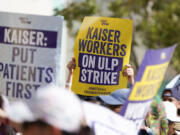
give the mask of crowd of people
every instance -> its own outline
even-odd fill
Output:
[[[68,63],[67,67],[69,71],[69,75],[67,80],[66,89],[52,84],[45,87],[41,87],[36,94],[30,101],[26,102],[20,101],[14,102],[10,104],[5,96],[1,95],[0,98],[0,135],[93,135],[97,133],[94,130],[87,122],[84,112],[87,111],[84,102],[88,102],[97,106],[102,106],[102,107],[112,111],[112,113],[118,114],[121,118],[120,114],[119,114],[128,97],[130,90],[129,88],[119,89],[113,92],[109,95],[91,96],[85,96],[76,94],[71,91],[69,86],[71,78],[73,71],[76,67],[74,58]],[[172,81],[173,85],[165,89],[162,94],[162,97],[158,95],[155,96],[152,104],[142,126],[140,131],[136,131],[138,135],[176,135],[180,134],[180,102],[173,94],[173,88],[180,84],[178,80],[180,77]],[[123,76],[127,77],[130,85],[134,85],[134,73],[133,69],[131,65],[126,65],[127,68],[123,71]],[[134,129],[130,128],[130,125],[125,127],[118,127],[124,130],[128,130],[124,128],[129,128],[127,129],[133,131],[126,135],[135,134]],[[98,114],[98,118],[99,117],[104,114]],[[90,107],[88,111],[91,111]]]

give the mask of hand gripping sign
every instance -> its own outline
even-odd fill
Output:
[[[61,37],[63,17],[58,17],[42,16],[22,14],[9,13],[1,12],[0,15],[0,77],[0,93],[6,95],[10,100],[29,99],[31,98],[39,87],[46,85],[54,81],[59,82],[60,78],[60,69],[61,47]]]
[[[121,88],[127,88],[127,78],[123,77],[122,74],[123,66],[129,63],[132,35],[132,30],[133,26],[131,20],[115,18],[99,17],[85,17],[82,24],[75,42],[74,54],[75,56],[77,66],[73,73],[72,90],[77,94],[85,95],[90,96],[95,96],[100,95],[109,94],[115,90]]]
[[[138,73],[136,77],[134,86],[132,88],[127,101],[124,106],[121,113],[124,117],[136,123],[136,127],[138,131],[139,130],[152,102],[154,97],[157,93],[159,89],[163,79],[170,60],[176,46],[176,45],[173,46],[168,48],[156,50],[148,50],[141,65]]]

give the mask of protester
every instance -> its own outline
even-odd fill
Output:
[[[164,102],[166,106],[166,110],[164,106],[164,105],[161,100],[159,96],[157,94],[151,106],[151,110],[146,119],[146,124],[149,128],[150,127],[154,134],[163,135],[167,135],[165,134],[171,135],[176,134],[175,130],[174,129],[175,125],[175,121],[170,120],[169,113],[167,110],[173,110],[174,115],[177,114],[179,109],[179,115],[180,113],[180,104],[178,100],[173,96],[173,89],[178,85],[178,81],[177,77],[171,81],[167,85],[162,94],[162,99]],[[170,103],[171,101],[171,104],[174,104],[174,107],[168,107],[172,105],[166,105]],[[167,113],[168,117],[166,116]],[[177,116],[176,119],[178,118]],[[175,107],[177,108],[174,108]],[[167,119],[168,118],[168,121]]]
[[[168,122],[165,114],[164,107],[161,102],[159,97],[157,96],[156,96],[154,101],[153,102],[152,107],[151,105],[152,110],[148,116],[146,120],[146,124],[148,123],[148,125],[146,125],[142,126],[141,132],[138,134],[149,134],[166,135],[168,131]],[[121,110],[123,105],[125,102],[129,93],[129,92],[126,93],[126,90],[122,89],[123,90],[117,90],[110,95],[106,96],[99,96],[99,97],[106,106],[112,110],[118,113],[120,113]],[[134,73],[132,67],[129,65],[126,66],[129,68],[125,68],[123,72],[123,76],[127,76],[129,81],[132,86],[134,82]],[[173,100],[171,90],[168,89],[164,91],[163,96],[164,101],[167,100]],[[69,62],[67,66],[69,70],[69,75],[72,75],[72,68],[73,70],[76,66],[75,63],[75,59],[73,58],[71,62]],[[125,93],[121,93],[121,92],[125,92]]]
[[[116,113],[120,114],[120,112],[128,97],[130,90],[131,89],[119,89],[121,90],[117,90],[110,95],[106,96],[104,96],[102,95],[98,97],[102,100],[103,104],[104,105]],[[139,135],[152,135],[152,130],[146,126],[144,124],[138,134]]]
[[[168,101],[174,103],[175,107],[176,105],[177,111],[177,113],[180,117],[180,101],[178,101],[179,99],[179,95],[178,93],[180,92],[177,92],[179,88],[178,86],[180,85],[180,75],[178,75],[170,81],[166,86],[162,94],[162,100],[164,101]]]
[[[162,100],[164,101],[168,101],[172,102],[172,96],[173,98],[172,94],[172,90],[170,89],[164,89],[163,93],[162,94]]]
[[[175,105],[171,102],[167,101],[163,102],[163,103],[165,107],[165,110],[167,115],[168,123],[168,135],[177,135],[176,131],[175,130],[175,123],[178,122],[179,124],[180,120],[180,117],[177,116],[177,109]]]
[[[147,116],[145,122],[147,127],[149,127],[153,133],[153,134],[158,135],[167,135],[168,131],[168,122],[165,110],[165,108],[160,97],[157,95],[156,95],[151,105],[150,111]]]
[[[9,125],[6,119],[6,111],[9,105],[8,101],[4,96],[0,95],[0,135],[15,135],[16,133],[14,129]]]
[[[180,100],[179,102],[180,98],[180,93],[179,95],[180,91],[180,74],[176,76],[166,85],[165,92],[167,93],[169,90],[169,95],[170,93],[171,97],[167,98],[170,99],[169,101],[174,103],[177,108],[177,112],[180,117]],[[164,98],[163,98],[165,102],[166,99]]]
[[[22,133],[23,131],[22,127],[22,123],[25,121],[35,121],[35,117],[31,111],[28,106],[25,102],[19,101],[21,102],[14,102],[12,103],[7,111],[7,117],[9,120],[9,124],[13,127],[19,132]]]
[[[130,89],[119,89],[121,90],[117,90],[112,93],[109,95],[100,95],[99,98],[101,99],[105,106],[106,106],[112,110],[117,113],[121,113],[120,112],[123,106],[126,101],[130,91]]]
[[[8,115],[11,120],[16,122],[18,123],[22,123],[22,129],[23,135],[75,135],[79,135],[83,125],[83,113],[80,100],[72,93],[59,88],[59,87],[52,85],[39,89],[36,95],[28,104],[20,103],[15,103],[10,107]],[[19,107],[16,110],[15,109],[14,111],[15,107]]]
[[[124,66],[124,69],[122,75],[123,73],[123,76],[127,77],[130,84],[131,85],[135,84],[134,83],[134,71],[131,65],[129,64],[128,64]],[[69,63],[68,62],[67,67],[69,72],[68,77],[66,84],[66,86],[64,87],[69,88],[70,86],[71,78],[73,71],[76,67],[76,62],[74,56]],[[98,97],[90,96],[78,95],[80,99],[85,101],[92,102],[97,104],[101,104],[102,100]]]
[[[91,127],[95,133],[97,135],[136,135],[137,131],[135,123],[131,121],[112,111],[106,107],[95,104],[89,102],[83,101],[82,104],[84,113],[86,120],[87,125]]]

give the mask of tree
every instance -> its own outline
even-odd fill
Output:
[[[82,21],[85,16],[89,16],[95,14],[96,14],[97,10],[96,8],[95,1],[93,0],[88,0],[85,2],[78,3],[76,2],[72,3],[66,8],[62,10],[60,10],[57,8],[54,9],[55,16],[59,15],[63,15],[65,20],[67,21],[67,25],[70,30],[72,29],[73,25],[73,21],[78,21],[82,22]]]
[[[163,48],[171,45],[175,43],[178,43],[177,47],[172,60],[171,63],[178,72],[180,72],[180,34],[180,0],[142,0],[138,1],[132,0],[114,0],[112,1],[105,1],[108,5],[108,9],[110,12],[109,17],[117,17],[121,18],[126,17],[133,19],[135,23],[134,26],[134,37],[132,49],[131,61],[135,66],[137,70],[138,67],[137,60],[135,56],[133,47],[136,45],[142,45],[137,41],[141,40],[143,44],[150,48]],[[99,7],[95,0],[88,0],[83,2],[70,4],[66,9],[61,10],[55,9],[55,15],[63,15],[67,21],[70,29],[73,27],[73,21],[78,21],[82,22],[83,18],[86,16],[96,15],[103,16],[108,16],[102,11],[105,9]],[[99,0],[99,3],[104,2],[104,0]]]

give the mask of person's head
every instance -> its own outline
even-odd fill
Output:
[[[78,132],[69,132],[61,130],[60,130],[57,128],[53,126],[52,126],[45,122],[41,120],[37,120],[33,122],[24,122],[22,125],[23,132],[22,130],[23,135],[94,135],[90,128],[88,127],[82,127],[80,131]]]
[[[168,120],[168,135],[174,135],[175,133],[175,128],[174,130],[175,124],[173,121]]]
[[[171,100],[172,96],[172,92],[171,89],[165,89],[162,94],[162,99],[163,101],[167,101],[172,102],[172,98]]]
[[[104,96],[102,95],[98,97],[104,102],[105,106],[106,106],[115,112],[118,113],[121,111],[122,107],[126,101],[128,97],[130,90],[131,89],[119,89],[121,90],[117,90],[112,93],[111,94],[111,95]]]
[[[41,120],[35,120],[37,121],[29,122],[23,122],[22,127],[23,131],[22,129],[22,134],[25,135],[62,135],[61,131],[56,128],[53,127],[45,122]]]
[[[168,131],[168,135],[173,135],[175,132],[175,124],[176,122],[180,122],[180,117],[177,116],[177,109],[175,105],[171,102],[166,101],[164,102],[163,103],[165,107],[165,110],[168,121],[168,129],[169,127]]]
[[[80,100],[72,93],[60,88],[53,85],[50,86],[42,88],[37,92],[35,97],[27,104],[21,103],[18,108],[22,108],[17,110],[16,109],[15,115],[9,115],[11,120],[18,122],[23,123],[22,126],[23,135],[66,135],[66,133],[71,134],[77,134],[80,130],[83,118],[83,116],[81,104]],[[22,115],[21,114],[25,109],[26,113]],[[11,114],[14,111],[10,111]]]

